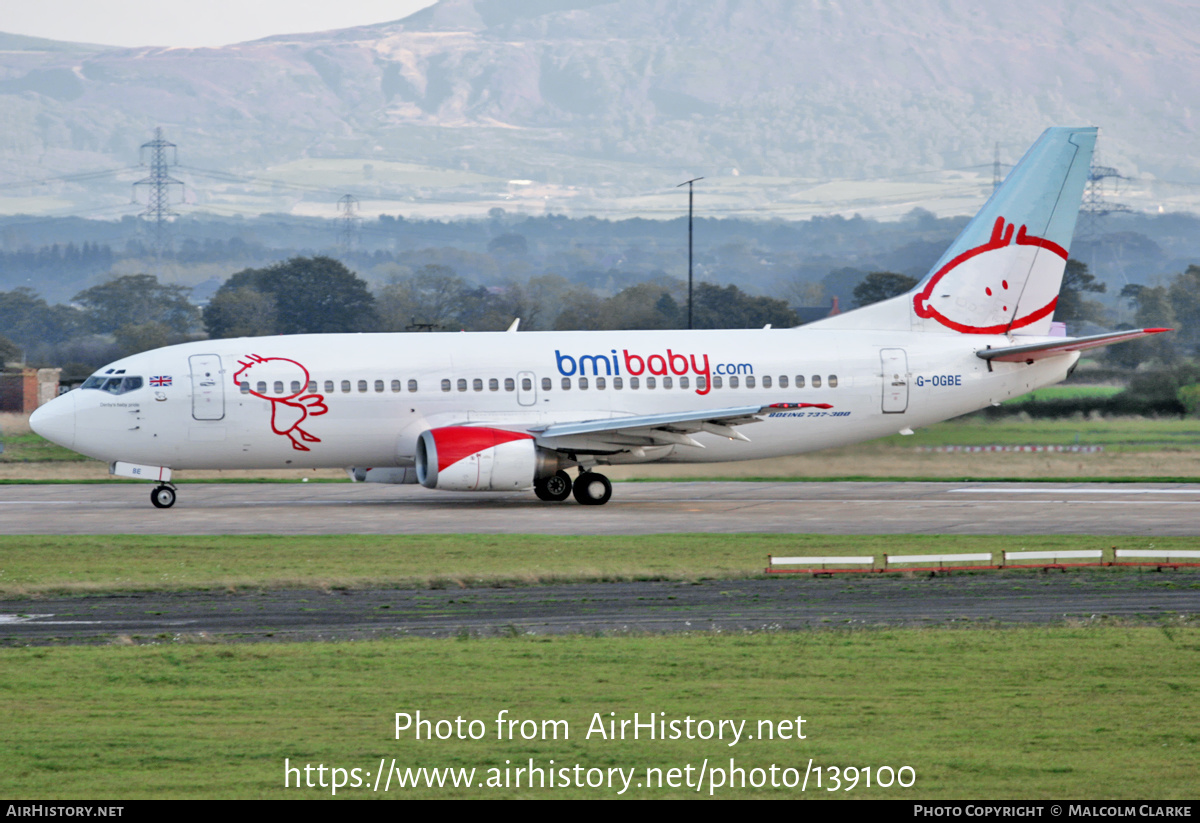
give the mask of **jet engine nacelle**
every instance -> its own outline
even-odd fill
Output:
[[[510,491],[530,488],[536,479],[554,474],[559,468],[558,454],[537,447],[533,437],[525,433],[482,427],[452,426],[425,431],[419,436],[416,452],[416,469],[418,481],[427,488],[449,490],[476,491]]]

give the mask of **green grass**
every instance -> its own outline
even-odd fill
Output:
[[[130,591],[172,591],[223,588],[357,588],[479,586],[664,579],[679,580],[747,578],[762,574],[769,555],[872,555],[881,561],[883,553],[900,554],[1023,550],[1194,547],[1195,537],[991,536],[941,536],[907,535],[853,536],[754,534],[668,534],[637,536],[454,535],[225,536],[0,536],[0,596],[9,598],[52,593],[88,593]]]
[[[332,796],[329,788],[284,788],[284,763],[377,771],[381,757],[399,767],[476,768],[478,780],[533,761],[540,768],[633,768],[636,776],[626,798],[707,797],[687,788],[636,788],[648,768],[713,767],[751,769],[825,767],[912,767],[916,787],[827,792],[810,779],[808,797],[932,799],[1195,799],[1200,757],[1200,629],[1177,623],[1160,627],[1090,626],[1006,629],[827,631],[752,634],[371,641],[335,644],[121,646],[0,650],[0,711],[4,720],[4,744],[0,749],[0,795],[12,798],[316,798]],[[608,740],[586,735],[594,717],[631,720],[634,712],[670,720],[743,720],[755,740]],[[612,798],[618,790],[602,788],[383,789],[345,788],[337,797]],[[427,720],[482,720],[483,739],[415,740],[411,732],[395,733],[395,712],[417,713]],[[570,739],[498,740],[495,719],[503,709],[512,720],[567,720]],[[803,716],[805,740],[758,739],[757,722],[793,720]],[[717,797],[800,797],[800,790],[717,788]]]
[[[1200,450],[1200,418],[1107,418],[1103,419],[1029,420],[1015,416],[991,421],[980,417],[965,417],[921,429],[909,436],[895,435],[865,444],[862,448],[869,448],[874,444],[890,447],[931,447],[951,445],[1101,445],[1112,451]]]
[[[1114,396],[1125,390],[1126,386],[1114,385],[1066,385],[1060,384],[1042,388],[1028,394],[1005,401],[1004,404],[1016,404],[1033,401],[1088,398],[1105,398]]]
[[[9,435],[3,436],[4,450],[0,455],[0,463],[41,462],[86,462],[91,459],[72,451],[57,445],[33,433]]]

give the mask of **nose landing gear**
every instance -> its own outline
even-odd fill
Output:
[[[176,489],[172,486],[165,483],[154,488],[151,495],[151,502],[157,508],[163,509],[172,507],[176,501]]]

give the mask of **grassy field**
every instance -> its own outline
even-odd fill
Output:
[[[170,591],[223,588],[421,588],[651,580],[735,579],[762,575],[769,555],[871,555],[881,562],[883,553],[900,554],[1000,551],[1005,550],[1098,549],[1125,548],[1194,548],[1196,540],[1188,537],[994,536],[939,536],[917,535],[847,536],[756,534],[671,534],[638,536],[446,535],[236,536],[0,536],[0,597],[11,598],[55,593],[80,594],[126,591]]]
[[[821,790],[811,776],[805,796],[922,799],[1116,798],[1195,799],[1200,753],[1200,628],[1093,626],[1010,629],[830,631],[779,634],[407,640],[330,644],[0,649],[0,708],[6,725],[0,755],[0,794],[12,798],[311,798],[332,796],[331,788],[295,788],[306,764],[326,766],[366,785],[339,790],[338,797],[610,798],[618,796],[624,781],[592,788],[511,786],[518,765],[567,770],[605,780],[609,769],[633,770],[626,798],[706,797],[710,790],[718,797],[799,797],[800,788],[728,787],[731,758],[751,782],[769,776],[774,764],[778,781],[800,782],[810,763],[823,770]],[[633,720],[633,712],[669,721],[747,721],[741,741],[710,739],[604,739],[587,733],[594,720]],[[371,789],[382,758],[400,768],[475,768],[472,788],[411,788]],[[395,712],[417,713],[429,721],[479,720],[480,739],[416,740],[410,730],[395,734]],[[504,709],[510,719],[536,721],[536,739],[497,739],[496,716]],[[762,739],[758,721],[793,721],[800,716],[805,739]],[[862,775],[854,789],[830,792],[832,768],[872,769],[872,788]],[[913,788],[878,788],[879,768],[906,766],[916,775]],[[681,769],[678,788],[645,786],[648,769]],[[557,739],[542,739],[542,721],[566,720]],[[694,787],[703,763],[720,771]],[[285,789],[284,759],[299,770]],[[480,788],[492,776],[500,786]]]
[[[1025,395],[1005,401],[1004,404],[1015,404],[1032,401],[1038,401],[1086,398],[1105,398],[1114,396],[1124,390],[1126,386],[1120,385],[1057,384],[1059,385],[1048,386]]]

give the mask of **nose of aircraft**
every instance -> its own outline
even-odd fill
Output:
[[[36,409],[30,417],[30,426],[38,435],[67,448],[73,448],[75,443],[76,423],[75,392],[71,391],[56,398]]]

